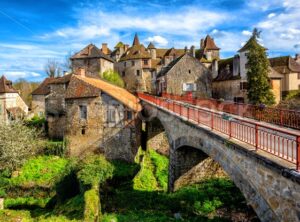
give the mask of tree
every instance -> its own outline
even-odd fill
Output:
[[[63,70],[67,72],[73,71],[72,70],[72,64],[70,58],[71,58],[73,54],[72,51],[69,51],[65,57],[64,59],[64,63],[62,65]]]
[[[34,128],[30,128],[26,126],[20,121],[13,121],[9,123],[0,122],[0,171],[6,169],[13,171],[21,166],[27,159],[31,157],[38,152],[39,148],[42,143],[38,138],[39,134]]]
[[[123,80],[118,73],[113,71],[114,70],[108,70],[104,72],[100,75],[101,77],[102,78],[115,85],[120,87],[124,88],[124,84],[125,85]]]
[[[20,91],[20,95],[27,105],[30,106],[32,100],[32,96],[31,94],[39,85],[39,83],[37,82],[29,82],[24,79],[20,78],[22,79],[15,80],[17,81],[13,84],[13,86],[15,89]]]
[[[248,98],[251,103],[256,104],[262,104],[271,105],[275,103],[275,98],[271,90],[271,86],[269,82],[268,74],[269,68],[269,61],[266,54],[265,48],[257,43],[257,39],[260,35],[260,31],[254,28],[253,34],[247,44],[248,44],[249,49],[247,57],[248,57],[247,70],[248,92]]]
[[[54,59],[49,59],[46,64],[45,67],[45,71],[49,78],[50,77],[60,77],[61,75],[61,68],[58,61]]]

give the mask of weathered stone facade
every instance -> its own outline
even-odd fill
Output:
[[[133,161],[139,146],[140,140],[140,123],[138,120],[137,115],[140,109],[137,98],[130,94],[125,90],[110,84],[101,80],[85,77],[80,77],[75,75],[71,75],[57,79],[57,81],[50,84],[50,93],[47,97],[46,102],[46,110],[48,126],[48,133],[51,138],[62,139],[67,139],[69,155],[74,156],[83,156],[93,152],[103,153],[109,159],[122,159],[128,161]]]
[[[0,120],[7,121],[11,119],[22,118],[26,116],[28,112],[28,107],[21,97],[20,96],[17,90],[15,90],[12,86],[12,82],[8,80],[3,76],[0,79]]]
[[[163,93],[178,95],[183,95],[190,91],[196,97],[204,98],[211,97],[212,91],[211,86],[212,74],[200,61],[188,54],[186,54],[171,62],[165,71],[164,69],[158,74],[157,79],[158,89],[158,94]],[[188,85],[193,86],[190,90]]]
[[[182,168],[181,163],[186,162],[196,163],[201,159],[205,160],[203,153],[210,157],[220,165],[244,195],[247,201],[253,208],[262,221],[299,221],[300,204],[298,203],[300,198],[300,175],[294,170],[289,169],[280,165],[276,162],[257,154],[255,150],[250,150],[243,147],[239,144],[205,128],[194,125],[179,117],[172,115],[165,111],[148,104],[144,102],[144,106],[150,116],[158,118],[162,123],[167,134],[170,146],[169,185],[169,189],[173,191],[175,181],[180,174],[185,173],[192,164],[186,165],[187,167]],[[195,150],[190,152],[191,147]],[[201,150],[198,154],[196,150]]]

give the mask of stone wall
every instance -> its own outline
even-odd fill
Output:
[[[207,97],[211,97],[212,90],[211,87],[211,72],[205,67],[196,59],[190,56],[186,55],[180,59],[172,69],[168,71],[166,75],[167,81],[166,79],[167,85],[167,93],[172,94],[178,95],[182,95],[187,93],[183,91],[183,83],[195,83],[197,86],[197,90],[192,94],[195,96],[204,98]]]
[[[300,206],[298,202],[300,198],[300,175],[296,171],[284,167],[276,162],[257,153],[255,149],[251,150],[247,149],[231,140],[229,140],[218,134],[200,126],[196,126],[178,117],[171,115],[167,112],[149,105],[145,105],[145,109],[149,109],[148,113],[156,114],[156,118],[159,118],[167,133],[170,144],[169,186],[170,191],[174,189],[174,185],[176,178],[176,172],[180,171],[180,165],[177,161],[178,152],[185,147],[192,147],[200,150],[205,153],[220,165],[244,195],[248,203],[253,207],[261,221],[300,221]]]
[[[70,99],[66,100],[67,112],[66,132],[65,135],[69,144],[69,154],[73,156],[82,156],[94,152],[101,152],[109,159],[122,159],[128,161],[133,161],[139,145],[139,131],[140,131],[137,119],[137,114],[133,113],[132,116],[136,120],[130,124],[131,120],[125,120],[125,111],[127,112],[126,108],[116,100],[103,92],[101,97],[74,99]],[[80,116],[80,111],[79,106],[83,105],[87,107],[87,119],[82,119]],[[108,114],[109,110],[115,109],[115,122],[108,122]]]
[[[45,95],[32,95],[31,111],[36,115],[40,116],[45,115]]]
[[[221,98],[225,100],[229,100],[233,101],[234,99],[234,97],[241,97],[245,99],[245,103],[246,102],[247,96],[247,91],[245,90],[241,90],[240,87],[241,80],[230,80],[226,81],[213,81],[212,85],[213,97],[214,98],[219,99]]]

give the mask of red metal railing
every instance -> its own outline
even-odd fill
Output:
[[[248,144],[252,146],[257,150],[259,149],[267,152],[287,161],[295,164],[298,171],[300,171],[300,133],[290,132],[273,127],[263,125],[253,121],[248,121],[239,117],[233,119],[229,116],[223,113],[205,108],[193,106],[172,100],[154,96],[147,94],[138,93],[139,98],[170,111],[182,117],[184,117],[189,121],[195,124],[201,124],[229,136],[229,138],[233,138],[240,141]]]
[[[225,101],[223,102],[213,99],[192,98],[191,96],[187,95],[181,96],[163,93],[162,97],[174,100],[186,102],[195,105],[212,109],[223,112],[253,119],[260,121],[264,121],[265,122],[282,126],[296,129],[300,129],[300,111],[280,109],[267,107],[261,107],[249,104],[236,103]]]

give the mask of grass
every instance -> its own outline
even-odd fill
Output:
[[[69,161],[68,159],[62,158],[55,156],[41,156],[30,159],[26,162],[21,169],[18,176],[11,179],[10,182],[13,185],[25,187],[32,187],[36,186],[45,187],[49,187],[54,186],[57,181],[61,179],[63,175],[65,175],[68,169]]]
[[[169,162],[168,158],[164,156],[159,154],[155,151],[151,149],[149,151],[150,158],[152,162],[155,167],[154,173],[156,178],[158,182],[160,187],[165,191],[167,191],[168,183],[168,170]]]
[[[127,221],[144,222],[150,222],[187,221],[191,222],[196,221],[230,221],[225,217],[217,217],[215,212],[219,209],[225,209],[226,212],[236,211],[245,212],[247,207],[244,197],[232,181],[225,179],[213,179],[179,189],[176,193],[166,193],[168,173],[168,159],[153,150],[148,151],[139,151],[139,155],[144,157],[141,163],[141,169],[131,183],[123,181],[123,184],[114,184],[114,187],[109,187],[101,193],[102,212],[104,212],[103,219],[104,222],[123,222]],[[131,186],[124,186],[124,184],[131,184]],[[174,218],[176,214],[179,219]]]

